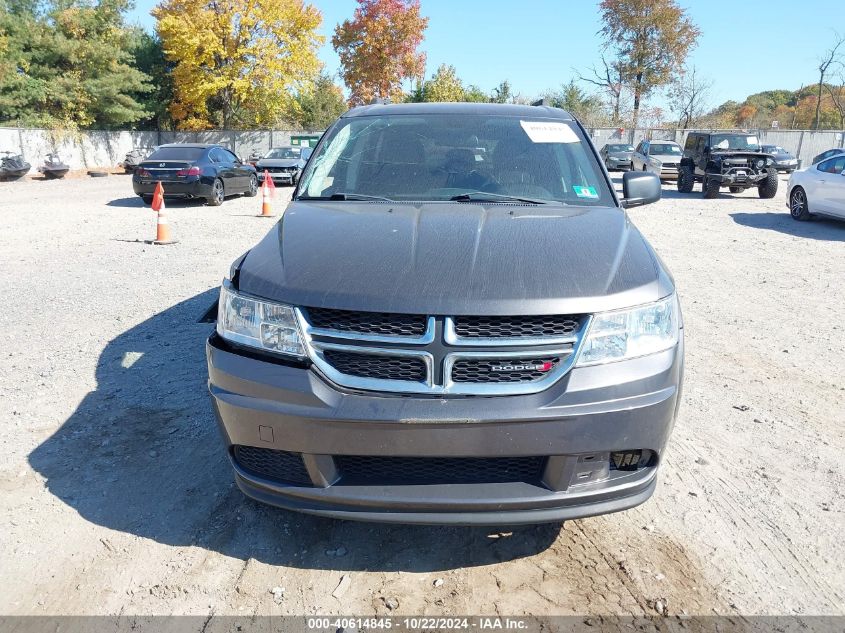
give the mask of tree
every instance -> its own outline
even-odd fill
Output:
[[[559,91],[547,91],[543,96],[551,106],[564,109],[571,113],[583,123],[589,126],[601,125],[606,119],[601,99],[596,96],[585,93],[572,79],[568,84],[563,85]]]
[[[600,31],[605,41],[605,47],[614,51],[626,83],[630,84],[633,92],[633,127],[636,128],[642,103],[654,90],[667,85],[683,66],[689,51],[695,45],[700,32],[674,0],[602,0],[600,6],[601,16],[604,26]]]
[[[322,20],[320,12],[312,5],[307,5],[301,0],[163,0],[152,12],[157,21],[157,29],[167,59],[173,63],[174,100],[169,110],[181,129],[206,129],[218,126],[225,128],[236,126],[249,128],[272,125],[286,118],[296,118],[298,106],[292,94],[308,87],[320,68],[316,51],[325,39],[315,32]]]
[[[0,41],[4,51],[0,65],[0,119],[11,120],[20,124],[73,128],[86,127],[109,128],[133,124],[149,115],[137,98],[150,90],[148,76],[133,66],[132,31],[125,26],[124,15],[130,5],[129,0],[54,0],[50,3],[30,0],[9,0],[0,6]]]
[[[820,119],[820,110],[822,102],[822,93],[825,76],[832,66],[842,64],[840,50],[845,42],[845,36],[836,33],[834,43],[819,59],[819,64],[818,68],[819,74],[819,80],[817,86],[817,91],[815,107],[815,113],[813,121],[813,129],[819,129]]]
[[[321,73],[315,81],[312,89],[303,91],[297,95],[296,100],[299,106],[299,114],[296,122],[303,130],[322,130],[326,128],[336,119],[347,110],[346,102],[342,90],[334,83],[329,75]]]
[[[467,102],[484,103],[491,101],[491,97],[476,85],[470,85],[465,88],[463,100]]]
[[[131,49],[134,60],[133,66],[150,77],[150,87],[148,91],[139,93],[134,96],[149,114],[149,118],[145,121],[141,121],[139,127],[151,129],[172,129],[174,122],[169,110],[169,106],[173,99],[172,64],[166,60],[161,40],[140,28],[135,28],[133,35],[133,42]]]
[[[456,69],[450,65],[442,64],[437,70],[430,80],[426,81],[423,85],[423,100],[427,102],[455,102],[464,101],[464,90],[462,82],[457,76]]]
[[[340,59],[341,75],[351,94],[349,101],[351,106],[367,103],[375,97],[401,101],[403,97],[402,82],[407,79],[421,79],[425,66],[425,54],[417,50],[423,39],[429,19],[420,15],[420,0],[357,0],[358,5],[351,20],[347,20],[336,27],[332,40],[332,44]]]
[[[622,97],[624,86],[624,67],[619,60],[609,62],[602,54],[602,68],[598,69],[594,66],[590,67],[588,75],[577,73],[580,80],[602,88],[610,97],[612,113],[611,120],[612,125],[619,125],[622,121],[621,113]]]
[[[493,91],[491,97],[491,101],[495,103],[510,103],[513,101],[514,97],[511,86],[508,80],[503,80]]]
[[[678,126],[684,130],[696,124],[706,111],[709,92],[713,85],[712,80],[703,78],[694,65],[679,75],[670,87],[668,97],[672,109],[678,116]]]

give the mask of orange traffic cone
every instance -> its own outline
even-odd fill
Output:
[[[148,243],[163,245],[177,243],[173,240],[170,228],[165,211],[164,196],[163,198],[164,191],[161,182],[157,182],[152,202],[152,209],[157,212],[157,232],[156,239],[148,241]]]
[[[259,217],[273,217],[272,212],[272,202],[275,192],[275,186],[267,170],[265,170],[262,186],[262,211]]]

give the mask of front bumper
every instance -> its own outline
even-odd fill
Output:
[[[299,172],[268,172],[269,175],[274,183],[289,184],[293,184]],[[264,173],[260,171],[259,176],[260,181],[263,182],[264,178]]]
[[[674,349],[648,357],[604,366],[577,368],[542,393],[517,396],[432,398],[343,391],[309,368],[276,363],[244,355],[212,336],[207,345],[210,393],[240,489],[259,501],[299,511],[339,518],[408,523],[508,524],[558,521],[628,509],[645,501],[654,491],[658,466],[676,415],[682,378],[683,341]],[[508,458],[544,456],[542,476],[537,481],[413,484],[392,481],[346,481],[338,468],[338,456],[414,457],[431,458]],[[241,465],[233,455],[234,446],[286,451],[301,457],[310,482],[289,483],[263,476]],[[607,470],[609,451],[644,450],[652,457],[635,471]]]

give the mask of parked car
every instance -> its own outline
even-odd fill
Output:
[[[671,141],[656,141],[642,140],[632,154],[632,169],[636,171],[650,171],[656,174],[662,179],[676,179],[678,175],[678,168],[682,153],[680,145]]]
[[[677,186],[680,193],[692,193],[695,182],[701,182],[704,198],[715,198],[722,187],[728,186],[730,193],[740,193],[749,188],[756,187],[761,198],[774,198],[778,188],[778,176],[773,157],[763,152],[756,135],[741,133],[726,133],[690,132],[686,138]]]
[[[808,168],[794,172],[790,177],[788,184],[787,205],[793,218],[800,221],[807,220],[816,214],[845,219],[845,153],[841,153],[818,163]]]
[[[0,180],[8,181],[13,180],[18,180],[27,174],[31,168],[31,164],[25,161],[22,155],[7,151],[2,151],[0,154]]]
[[[681,314],[672,278],[624,209],[660,199],[660,179],[652,173],[625,173],[620,199],[583,127],[566,112],[548,106],[423,103],[364,106],[350,110],[329,128],[304,171],[284,216],[256,246],[235,261],[221,287],[216,332],[207,340],[209,387],[237,483],[243,492],[260,501],[300,511],[349,519],[414,523],[505,524],[549,522],[622,510],[642,503],[652,494],[680,399],[683,358]]]
[[[761,148],[763,152],[771,155],[774,159],[774,166],[777,171],[783,171],[790,174],[798,168],[798,161],[795,156],[780,146],[774,145],[762,145]]]
[[[307,158],[310,154],[310,148],[286,146],[272,149],[256,162],[256,166],[258,170],[260,179],[263,181],[265,170],[269,174],[274,183],[292,185],[296,184],[305,165]]]
[[[255,167],[244,163],[232,152],[223,146],[206,144],[167,144],[159,147],[137,166],[133,174],[133,190],[147,202],[151,202],[157,181],[163,184],[165,198],[204,198],[210,206],[219,206],[228,195],[241,194],[252,197],[258,194],[258,178]]]
[[[600,155],[608,171],[620,170],[626,171],[631,169],[631,158],[634,148],[631,144],[623,143],[607,143],[600,149]]]
[[[826,159],[840,154],[845,153],[845,148],[832,148],[821,153],[812,158],[811,164],[815,164],[821,161]]]

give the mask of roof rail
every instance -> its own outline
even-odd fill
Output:
[[[383,98],[375,97],[370,100],[369,105],[383,105],[390,104],[390,99],[388,98]]]
[[[551,107],[552,103],[550,99],[544,97],[536,101],[531,103],[532,106],[546,106]]]

